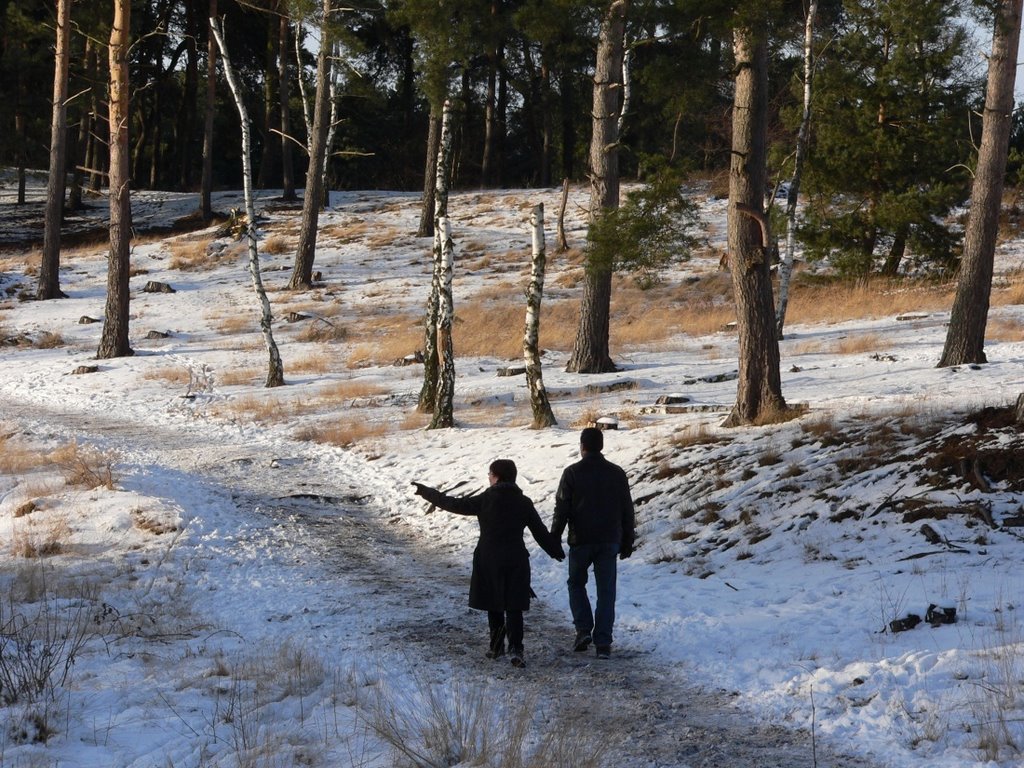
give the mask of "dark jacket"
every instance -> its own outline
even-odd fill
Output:
[[[529,554],[524,543],[523,532],[527,527],[539,545],[552,557],[563,556],[560,541],[550,534],[531,501],[515,483],[499,482],[479,494],[463,497],[452,497],[431,488],[424,488],[421,495],[429,502],[451,513],[477,516],[480,528],[480,536],[474,552],[469,598],[470,608],[491,611],[528,610],[531,596]]]
[[[564,470],[557,489],[551,531],[560,541],[562,533],[568,525],[568,542],[570,546],[596,544],[618,544],[621,552],[627,555],[632,552],[635,534],[635,514],[626,473],[617,465],[609,461],[600,452],[590,452]]]

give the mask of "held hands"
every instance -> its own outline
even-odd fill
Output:
[[[425,497],[426,493],[425,492],[430,490],[429,487],[421,483],[413,481],[412,484],[415,488],[414,495]]]
[[[619,559],[622,560],[628,559],[632,554],[633,550],[633,547],[630,543],[629,545],[623,545],[620,550],[619,555]]]
[[[556,551],[551,555],[556,561],[560,562],[564,561],[566,556],[563,546],[559,543]]]

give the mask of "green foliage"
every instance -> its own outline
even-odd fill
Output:
[[[960,3],[934,0],[895,0],[882,4],[860,0],[846,0],[836,39],[819,59],[809,164],[805,180],[808,202],[802,236],[812,258],[828,257],[841,270],[862,275],[880,268],[895,273],[907,252],[916,260],[945,264],[954,257],[957,237],[949,232],[944,222],[953,208],[964,201],[969,191],[967,167],[971,156],[969,116],[971,96],[980,92],[967,56],[968,33],[960,21]]]
[[[658,270],[671,262],[688,258],[690,249],[697,243],[696,231],[699,224],[698,207],[687,195],[676,172],[662,166],[644,186],[628,194],[624,203],[619,208],[607,210],[591,223],[588,233],[588,269],[602,269],[623,270],[635,273],[640,284],[648,286],[658,282]]]

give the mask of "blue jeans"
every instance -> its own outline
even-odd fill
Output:
[[[570,545],[568,556],[568,595],[575,628],[579,632],[591,632],[595,646],[610,646],[612,642],[612,633],[615,616],[615,611],[618,544]],[[588,570],[593,567],[597,601],[595,614],[592,610],[587,588]]]

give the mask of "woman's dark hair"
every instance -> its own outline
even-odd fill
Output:
[[[517,475],[517,469],[515,464],[512,460],[506,459],[499,459],[492,462],[489,467],[489,471],[496,477],[499,482],[515,482]]]

